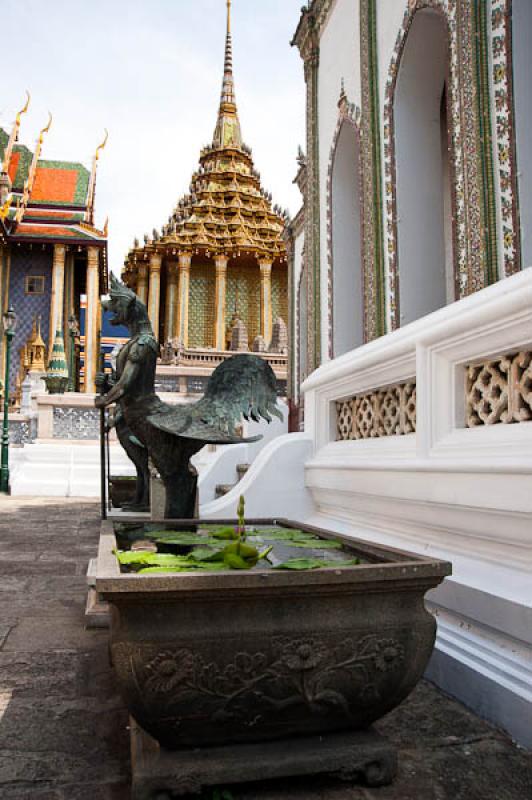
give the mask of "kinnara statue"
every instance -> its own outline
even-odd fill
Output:
[[[244,439],[237,435],[236,427],[243,417],[257,422],[262,418],[270,422],[273,414],[282,420],[282,414],[276,403],[276,377],[267,362],[252,354],[241,354],[224,361],[212,374],[204,397],[196,403],[173,407],[161,401],[154,391],[156,366],[159,349],[145,306],[131,290],[111,275],[110,299],[103,302],[104,309],[113,313],[112,324],[126,326],[132,336],[118,354],[114,384],[107,392],[96,399],[96,406],[102,408],[118,403],[130,439],[145,448],[158,471],[166,489],[165,518],[184,519],[194,518],[197,487],[197,474],[189,462],[191,457],[206,444],[232,444],[258,441],[260,436]],[[127,436],[123,427],[120,438]]]

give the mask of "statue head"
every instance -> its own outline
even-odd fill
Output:
[[[140,322],[148,322],[148,316],[146,307],[133,291],[111,274],[110,279],[110,290],[109,299],[102,300],[102,306],[105,311],[113,312],[113,316],[110,321],[111,325],[117,326],[122,325],[130,328]]]

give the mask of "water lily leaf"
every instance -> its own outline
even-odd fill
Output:
[[[224,550],[208,547],[198,547],[191,552],[189,558],[192,560],[200,562],[219,561],[223,560],[223,556]]]
[[[261,538],[270,541],[291,541],[315,539],[318,540],[318,537],[315,537],[311,534],[306,533],[300,530],[278,529],[269,528],[271,529],[257,529],[247,535],[250,538]]]
[[[339,568],[347,566],[353,566],[360,563],[359,559],[352,559],[348,561],[328,561],[310,558],[301,558],[299,559],[290,559],[274,567],[275,570],[308,570],[331,567]]]
[[[226,526],[210,529],[208,528],[206,529],[211,536],[217,539],[228,540],[236,540],[238,537],[234,527]]]
[[[187,533],[182,534],[178,533],[174,533],[166,536],[157,537],[155,541],[162,544],[168,545],[183,546],[206,545],[218,545],[218,540],[201,534]]]
[[[306,540],[299,540],[291,542],[286,541],[285,545],[288,547],[309,548],[317,550],[332,550],[341,549],[343,545],[340,543],[335,541],[318,539],[310,539]]]
[[[189,562],[179,566],[146,566],[138,571],[138,575],[151,574],[167,574],[190,573],[206,571],[222,571],[226,569],[226,565],[222,562],[209,563],[205,562]]]

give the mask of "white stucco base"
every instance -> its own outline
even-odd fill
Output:
[[[322,366],[305,382],[305,421],[315,450],[305,466],[305,481],[317,509],[307,521],[369,540],[443,558],[453,563],[453,576],[427,598],[439,622],[437,650],[428,674],[441,686],[508,731],[523,744],[532,747],[532,421],[465,428],[464,364],[532,349],[532,273],[530,269]],[[417,385],[417,433],[408,435],[357,441],[336,441],[335,401],[416,377]]]

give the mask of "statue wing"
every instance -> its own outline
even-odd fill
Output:
[[[214,444],[226,444],[258,441],[261,436],[244,439],[237,435],[236,427],[242,417],[258,422],[262,418],[271,423],[273,415],[282,420],[283,416],[276,404],[277,398],[277,382],[273,371],[268,363],[257,356],[249,354],[240,354],[224,361],[213,373],[209,381],[204,397],[194,405],[184,407],[153,415],[148,418],[151,423],[160,430],[187,438]]]

